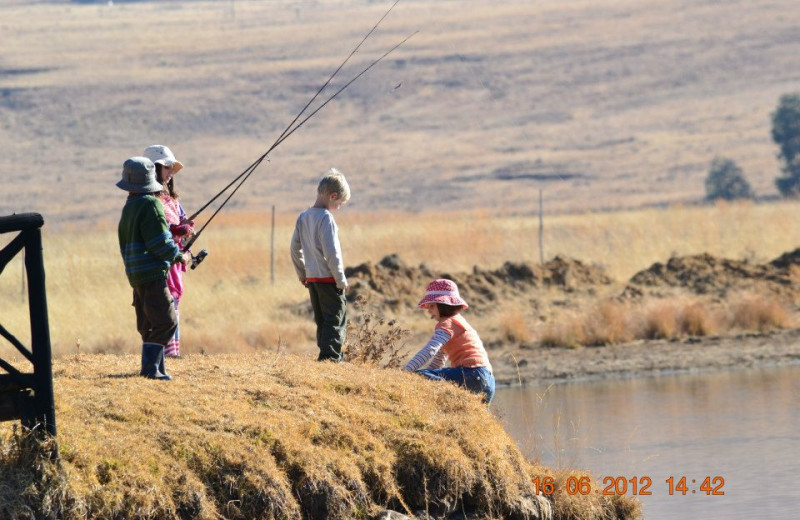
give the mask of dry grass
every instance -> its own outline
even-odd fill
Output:
[[[547,325],[541,333],[539,337],[539,344],[545,347],[560,347],[575,348],[585,344],[585,338],[581,321],[574,317],[569,317],[557,325]]]
[[[573,477],[574,481],[587,477],[586,473],[573,470],[558,470],[555,474],[554,482],[555,486],[555,492],[554,496],[559,504],[559,509],[553,519],[567,520],[575,517],[584,518],[588,517],[597,518],[642,518],[641,504],[637,501],[633,501],[623,495],[594,495],[586,496],[581,494],[579,487],[571,486],[570,491],[578,490],[580,492],[570,494],[567,490],[567,480]],[[590,485],[592,490],[604,488],[600,482],[590,479]]]
[[[800,246],[800,229],[790,223],[796,218],[800,219],[800,207],[793,201],[765,204],[746,202],[691,206],[671,206],[659,209],[628,210],[544,215],[544,260],[560,255],[603,267],[614,280],[623,281],[656,262],[663,262],[670,257],[707,253],[713,256],[762,263]],[[346,209],[337,215],[346,258],[351,265],[378,259],[395,251],[410,265],[423,263],[454,271],[470,271],[473,266],[490,267],[509,261],[539,263],[539,218],[524,216],[509,216],[500,211],[422,212],[409,213],[401,212],[360,213]],[[438,223],[446,227],[448,233],[432,233],[430,228]],[[266,215],[260,217],[266,227]]]
[[[139,362],[135,356],[84,355],[61,358],[55,363],[55,389],[61,463],[58,467],[39,457],[3,424],[0,446],[0,516],[13,520],[32,518],[87,519],[99,518],[160,519],[211,518],[362,519],[384,507],[409,512],[424,510],[437,514],[460,509],[473,513],[479,518],[504,518],[518,511],[535,475],[552,475],[551,470],[526,461],[501,425],[474,396],[450,384],[435,383],[411,374],[364,365],[318,363],[304,357],[264,353],[243,355],[193,356],[167,363],[175,379],[167,384],[134,377]],[[630,497],[613,501],[587,497],[583,506],[557,494],[554,517],[573,520],[596,518],[634,518],[615,515],[616,502],[627,501],[632,512],[638,507]]]
[[[347,341],[343,352],[345,361],[360,365],[369,364],[386,368],[399,368],[403,366],[408,353],[405,347],[405,341],[411,332],[397,325],[397,321],[393,319],[388,320],[383,316],[367,310],[367,300],[363,297],[357,299],[353,306],[357,312],[356,317],[348,322],[348,328]]]
[[[499,330],[502,340],[516,344],[523,344],[528,343],[532,340],[532,335],[529,323],[529,319],[522,310],[517,309],[502,313],[499,319]]]
[[[644,320],[642,324],[642,336],[646,339],[659,339],[674,338],[679,336],[680,330],[678,320],[681,313],[681,309],[678,303],[674,301],[659,301],[650,305],[644,316]]]
[[[730,327],[746,331],[755,331],[762,332],[791,327],[796,325],[796,321],[786,306],[777,301],[758,295],[746,295],[740,300],[732,302],[729,318]]]
[[[760,295],[740,294],[731,296],[727,302],[717,302],[682,298],[653,300],[642,307],[634,307],[630,303],[613,300],[603,301],[585,311],[571,313],[557,322],[544,326],[537,339],[542,346],[559,347],[598,346],[623,343],[635,340],[678,339],[689,337],[713,336],[722,333],[757,332],[764,333],[796,326],[796,319],[784,303]]]
[[[710,336],[715,334],[720,328],[720,324],[718,318],[703,305],[698,302],[692,302],[682,308],[678,320],[679,330],[683,331],[690,336]]]
[[[636,322],[630,315],[630,305],[606,299],[585,313],[572,313],[565,319],[545,326],[538,340],[543,346],[556,347],[600,346],[630,341],[634,337],[631,332],[632,324]]]
[[[187,292],[181,305],[183,343],[187,353],[242,352],[285,349],[300,353],[314,352],[314,326],[308,308],[306,291],[296,279],[286,251],[296,215],[278,213],[275,232],[274,285],[270,278],[270,226],[269,213],[221,213],[196,244],[211,251],[202,266],[186,275]],[[602,267],[618,281],[608,296],[618,295],[619,285],[638,271],[670,257],[708,252],[718,257],[766,262],[800,245],[800,228],[785,223],[800,219],[800,207],[791,203],[760,205],[748,203],[548,217],[545,228],[547,259],[556,253]],[[121,265],[113,221],[105,220],[88,229],[81,225],[74,229],[45,224],[44,239],[50,325],[54,351],[57,355],[74,354],[78,343],[82,352],[126,353],[138,351],[131,297]],[[367,215],[346,210],[337,213],[346,265],[374,262],[390,253],[398,253],[409,266],[424,263],[443,272],[466,272],[476,265],[490,269],[508,261],[538,263],[537,218],[504,217],[483,211],[456,213],[387,213]],[[595,301],[584,311],[561,312],[552,302],[566,296],[544,291],[513,302],[498,302],[498,313],[475,318],[473,323],[488,342],[508,343],[512,336],[524,344],[537,339],[543,327],[554,327],[574,336],[554,343],[575,344],[617,342],[627,338],[620,330],[620,316],[607,306],[606,316]],[[27,305],[22,290],[20,258],[15,258],[0,277],[0,313],[3,325],[27,344],[29,340]],[[744,320],[719,319],[711,310],[703,317],[702,308],[681,302],[678,309],[669,310],[662,326],[673,328],[649,337],[674,334],[721,333],[732,327],[748,328]],[[397,325],[412,332],[409,342],[415,347],[431,329],[428,321],[410,308],[386,319],[398,319]],[[532,320],[529,312],[532,298],[549,314],[544,325]],[[430,233],[431,222],[447,222],[452,234]],[[565,322],[575,314],[580,326]],[[13,234],[0,237],[3,245]]]
[[[596,312],[586,325],[587,331],[587,345],[604,345],[623,342],[630,340],[628,330],[629,308],[625,305],[610,301],[604,301],[599,304]]]

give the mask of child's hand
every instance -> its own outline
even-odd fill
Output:
[[[182,237],[193,233],[193,221],[185,221],[187,222],[177,225],[170,225],[170,231],[173,235]]]
[[[180,260],[180,263],[185,266],[190,264],[192,259],[191,253],[187,251],[188,252],[184,252]]]
[[[182,225],[188,226],[189,230],[189,234],[194,234],[195,221],[191,220],[183,220],[179,223]]]

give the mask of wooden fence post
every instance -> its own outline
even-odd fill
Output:
[[[271,227],[270,264],[270,282],[273,286],[275,282],[274,271],[274,246],[275,224],[275,207],[273,204],[272,208]]]
[[[47,308],[41,227],[45,221],[39,213],[27,213],[0,218],[0,233],[19,232],[17,236],[0,251],[0,272],[16,254],[24,254],[23,273],[27,274],[27,290],[31,336],[31,347],[27,348],[12,333],[0,324],[0,335],[15,347],[33,367],[33,373],[23,372],[4,359],[0,358],[0,368],[6,373],[0,373],[0,421],[20,419],[24,426],[32,429],[42,427],[38,431],[56,436],[56,426],[52,373],[51,348]],[[57,450],[50,455],[58,457]]]
[[[539,188],[539,231],[538,235],[539,243],[540,265],[544,265],[544,245],[543,228],[544,230],[543,221],[543,190]]]

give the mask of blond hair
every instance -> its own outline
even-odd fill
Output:
[[[337,194],[342,202],[347,202],[350,198],[350,189],[343,173],[335,168],[331,168],[320,181],[318,187],[318,194],[323,195]]]

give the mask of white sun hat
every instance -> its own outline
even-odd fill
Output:
[[[175,174],[183,168],[183,164],[175,158],[175,156],[171,150],[166,146],[162,145],[152,145],[145,148],[145,149],[142,155],[150,159],[155,164],[161,164],[168,167],[172,166]]]

